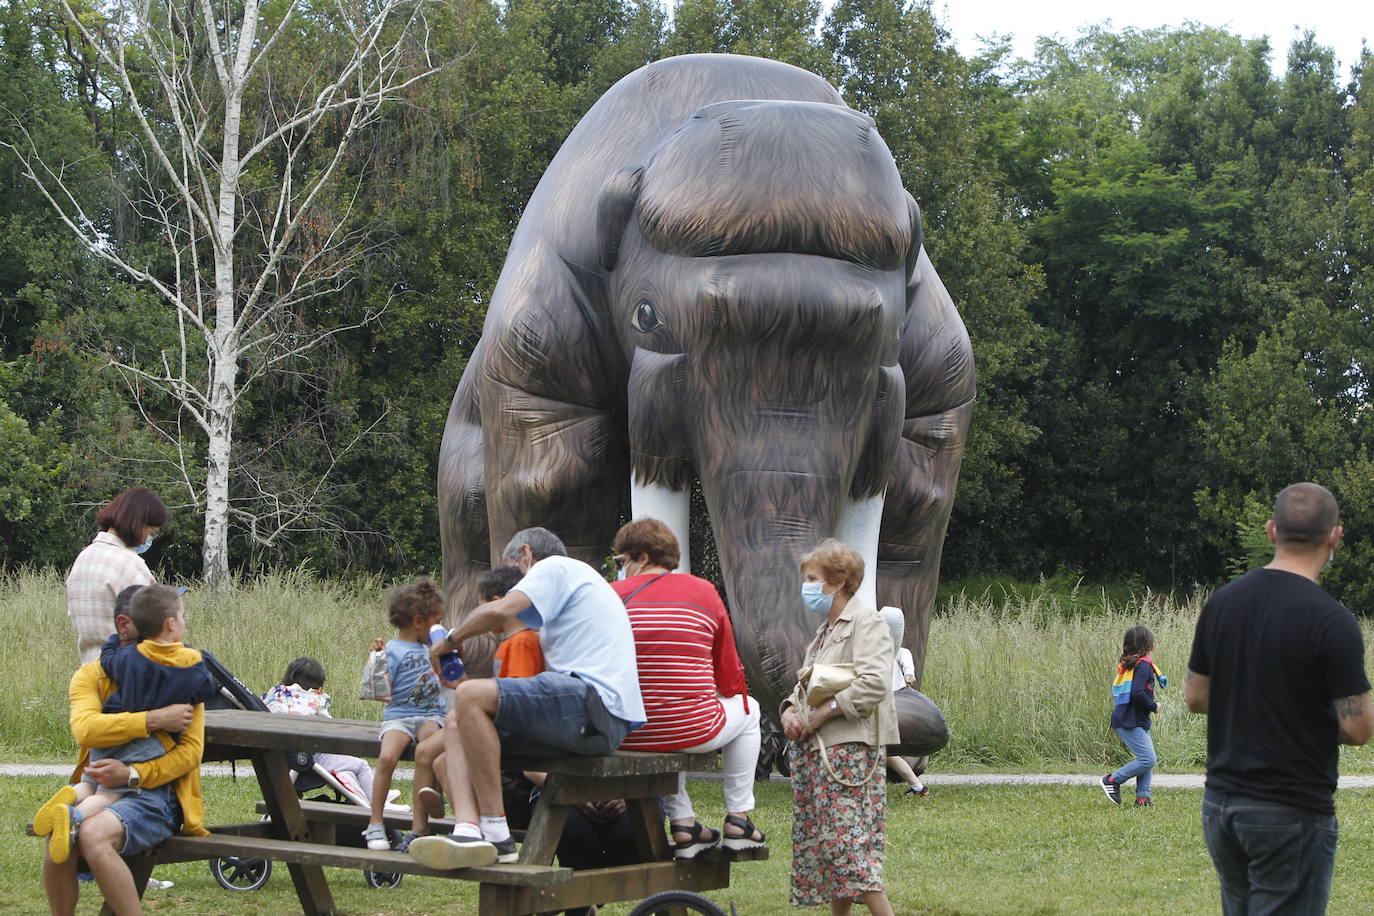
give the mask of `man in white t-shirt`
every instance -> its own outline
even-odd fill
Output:
[[[464,639],[492,631],[517,615],[527,625],[538,628],[547,670],[533,677],[465,680],[458,686],[444,732],[447,783],[456,823],[452,835],[414,838],[408,850],[416,860],[432,868],[449,869],[516,861],[516,850],[506,822],[501,791],[500,764],[501,752],[605,754],[616,749],[629,731],[643,724],[646,718],[638,681],[634,639],[625,607],[610,585],[590,565],[568,557],[561,539],[544,528],[528,528],[514,535],[502,555],[503,562],[519,568],[524,577],[502,598],[478,606],[460,625],[430,647],[435,659],[462,645]]]

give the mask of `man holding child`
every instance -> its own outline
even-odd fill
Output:
[[[106,903],[118,914],[142,913],[138,891],[124,856],[152,849],[179,829],[184,833],[204,836],[199,771],[204,741],[204,705],[177,703],[144,711],[106,713],[103,706],[119,686],[109,677],[99,661],[83,664],[70,680],[69,691],[71,728],[81,752],[72,781],[84,775],[105,789],[131,790],[81,823],[74,847],[93,873]],[[50,853],[45,853],[42,871],[45,890],[52,914],[74,914],[78,898],[77,855],[56,863]],[[109,748],[152,736],[180,732],[179,739],[162,741],[166,753],[149,760],[129,764],[113,757],[90,761],[92,748]],[[179,618],[181,599],[174,589],[148,585],[138,590],[137,602],[169,605]],[[121,645],[133,645],[140,640],[131,618],[117,603],[113,622]]]
[[[417,837],[409,846],[410,855],[430,868],[449,869],[516,861],[516,850],[506,821],[501,792],[500,761],[502,751],[521,753],[561,752],[588,755],[606,754],[616,749],[630,731],[646,720],[635,664],[635,643],[624,604],[596,570],[569,556],[560,538],[543,528],[531,528],[515,533],[502,554],[504,564],[519,568],[524,577],[502,598],[477,606],[458,627],[430,648],[435,659],[460,647],[465,639],[493,631],[515,616],[531,627],[538,627],[547,669],[534,677],[466,680],[459,686],[444,731],[446,770],[456,828],[450,836]]]

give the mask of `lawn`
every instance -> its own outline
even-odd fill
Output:
[[[1199,834],[1197,790],[1163,790],[1149,811],[1113,806],[1092,787],[938,787],[925,799],[902,798],[891,789],[888,823],[887,885],[897,913],[937,916],[1012,916],[1140,911],[1178,916],[1215,913],[1218,908],[1214,876]],[[262,891],[230,893],[217,886],[204,862],[160,867],[156,875],[176,882],[174,889],[149,893],[147,912],[196,916],[203,914],[284,914],[300,912],[286,870],[280,866]],[[769,834],[773,859],[736,866],[732,888],[708,894],[724,906],[733,900],[741,916],[787,913],[791,802],[787,784],[760,784],[757,823]],[[2,804],[4,831],[14,839],[0,847],[0,912],[31,915],[46,912],[39,880],[40,840],[21,836],[27,818],[55,784],[53,777],[6,778]],[[327,870],[339,907],[346,914],[470,914],[476,911],[475,891],[463,883],[407,876],[397,890],[372,890],[357,871]],[[1330,914],[1368,914],[1374,894],[1374,789],[1343,790],[1337,797],[1342,828]],[[252,776],[234,782],[223,778],[206,779],[207,806],[213,822],[248,820],[257,796]],[[689,786],[703,820],[720,822],[719,783],[693,782]],[[92,889],[83,898],[82,913],[95,913],[99,897]],[[630,907],[622,904],[602,911],[623,916]]]

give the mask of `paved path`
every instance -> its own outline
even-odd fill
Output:
[[[1101,779],[1099,774],[1039,774],[943,773],[937,770],[922,775],[923,781],[932,788],[951,785],[1008,786],[1043,785],[1093,785]],[[0,764],[0,776],[68,776],[71,770],[70,765],[52,764]],[[1204,777],[1200,775],[1156,773],[1152,781],[1153,785],[1168,788],[1202,788]],[[1374,788],[1374,775],[1342,775],[1339,780],[1339,789]],[[207,764],[202,767],[202,776],[227,777],[233,774],[228,764]],[[245,763],[237,767],[239,777],[253,778],[252,764]],[[394,779],[408,782],[412,777],[412,770],[397,768]],[[720,779],[719,774],[693,774],[693,778]],[[787,782],[785,778],[774,773],[773,782]]]

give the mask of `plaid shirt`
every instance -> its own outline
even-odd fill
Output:
[[[101,531],[77,557],[66,579],[68,614],[77,635],[77,649],[83,664],[98,660],[101,645],[115,631],[113,622],[115,599],[119,592],[130,585],[150,585],[155,581],[142,558],[127,547],[114,532]]]

